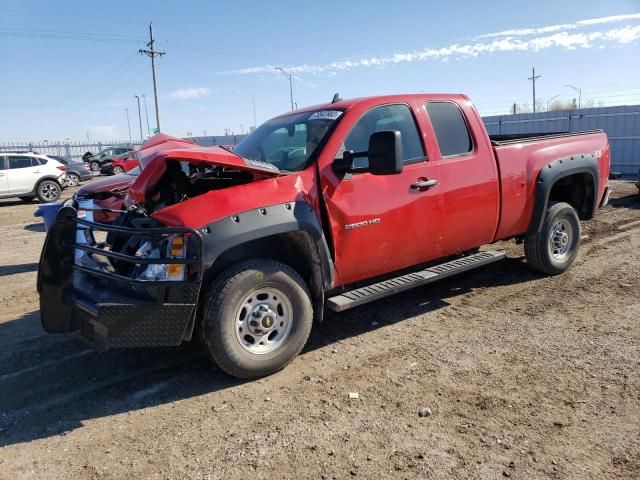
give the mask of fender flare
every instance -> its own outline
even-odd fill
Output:
[[[235,214],[213,222],[201,228],[204,252],[203,261],[203,271],[210,269],[218,258],[226,251],[236,246],[252,241],[278,234],[302,231],[308,233],[313,239],[321,261],[322,281],[325,289],[330,289],[334,281],[334,268],[332,259],[321,224],[311,204],[304,201],[293,201],[285,203],[262,207]]]
[[[588,154],[579,154],[572,156],[558,159],[544,166],[540,172],[536,183],[535,200],[533,212],[529,227],[529,233],[534,233],[539,232],[543,222],[545,213],[547,209],[549,198],[553,185],[559,180],[565,177],[576,174],[585,173],[590,175],[593,181],[594,188],[593,205],[589,205],[589,209],[586,218],[591,219],[597,208],[599,187],[599,175],[598,160],[592,152]]]

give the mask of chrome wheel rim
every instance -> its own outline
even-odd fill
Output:
[[[93,171],[98,171],[99,169],[99,165],[96,163],[90,163],[90,169]]]
[[[71,187],[76,186],[79,182],[79,178],[74,174],[67,174],[66,180],[66,184]]]
[[[117,166],[113,168],[114,174],[119,174],[124,173],[124,170],[120,167]]]
[[[549,246],[552,257],[558,261],[564,261],[570,254],[574,234],[572,225],[568,220],[563,219],[556,222],[551,230],[549,240]]]
[[[293,311],[290,300],[279,290],[273,287],[263,287],[255,290],[246,296],[237,311],[235,318],[235,328],[236,338],[243,349],[253,354],[266,354],[274,351],[285,343],[291,332]]]
[[[46,199],[47,200],[55,200],[57,197],[59,193],[58,187],[55,185],[51,183],[47,183],[41,187],[41,191],[42,197]]]

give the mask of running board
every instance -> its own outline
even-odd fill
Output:
[[[332,297],[327,300],[328,308],[336,312],[341,312],[379,299],[461,273],[496,262],[505,258],[504,252],[486,251],[473,254],[421,270],[350,291]]]

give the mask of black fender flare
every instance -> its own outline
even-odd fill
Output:
[[[207,271],[224,252],[234,247],[245,243],[279,234],[302,231],[308,233],[313,239],[320,258],[323,288],[328,289],[334,284],[334,268],[332,259],[321,224],[311,204],[304,201],[292,201],[258,208],[231,215],[211,223],[201,228],[204,254],[203,259],[203,271]]]
[[[558,180],[571,175],[585,173],[592,177],[594,188],[593,205],[589,205],[589,209],[586,218],[588,219],[592,218],[597,208],[598,203],[599,181],[599,175],[598,158],[592,153],[587,154],[579,154],[558,159],[544,166],[538,176],[536,187],[534,208],[529,227],[529,233],[535,233],[539,231],[542,225],[547,208],[552,187]]]

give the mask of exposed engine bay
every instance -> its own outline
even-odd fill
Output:
[[[147,196],[143,205],[137,207],[144,210],[139,213],[149,214],[166,207],[184,201],[212,190],[216,190],[249,183],[260,178],[260,174],[207,164],[197,165],[186,161],[168,160],[165,172]]]

